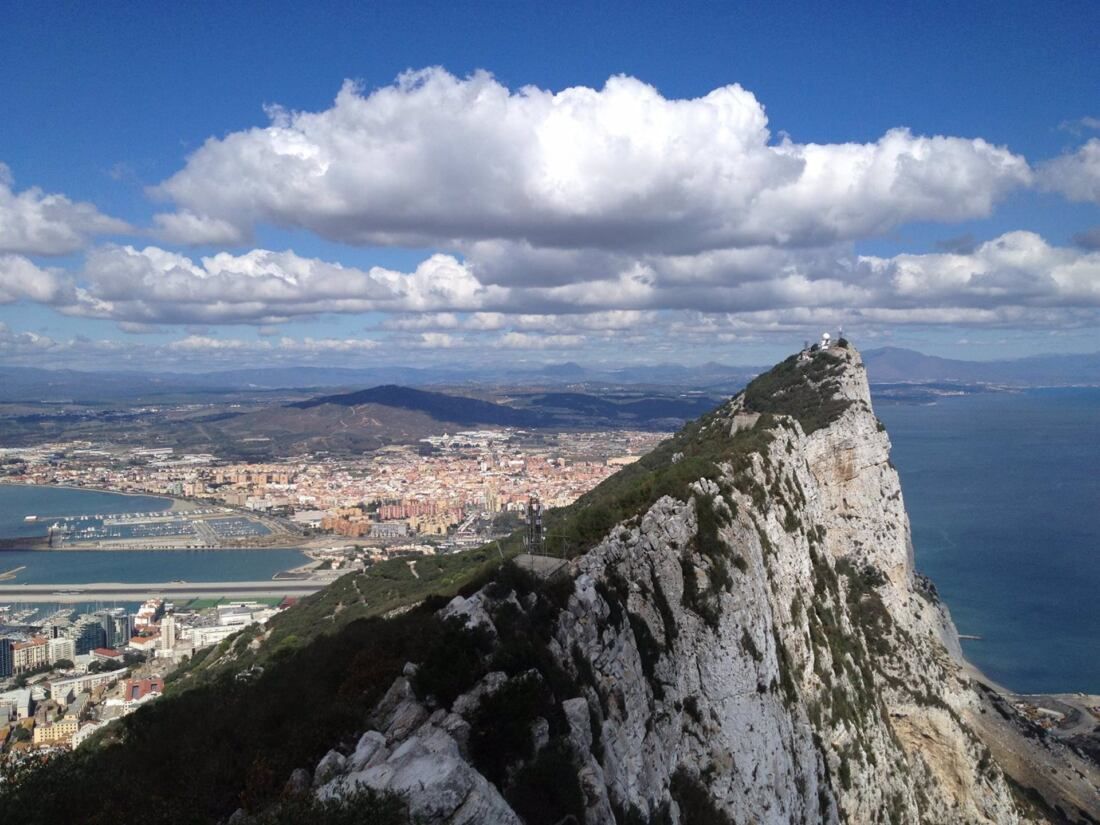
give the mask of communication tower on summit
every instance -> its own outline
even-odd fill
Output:
[[[543,545],[542,507],[540,502],[536,496],[532,495],[529,499],[527,509],[525,544],[526,549],[529,554],[541,554]]]

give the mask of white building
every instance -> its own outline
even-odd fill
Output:
[[[51,694],[54,698],[65,697],[77,694],[83,691],[90,691],[95,687],[102,684],[106,684],[116,681],[123,675],[125,671],[110,671],[98,673],[88,673],[64,679],[53,680],[49,683]]]
[[[6,713],[9,720],[20,720],[30,717],[32,703],[30,687],[6,691],[0,694],[0,719]]]
[[[176,622],[174,616],[170,614],[164,617],[161,622],[161,649],[168,651],[173,650],[176,644]]]
[[[93,723],[86,723],[80,726],[77,732],[73,734],[71,741],[71,747],[75,749],[90,736],[99,730],[106,726],[107,722],[97,722]]]
[[[48,640],[48,660],[51,665],[62,659],[71,661],[75,661],[76,656],[75,641],[69,638],[53,638]]]
[[[218,626],[198,627],[191,629],[190,634],[194,648],[201,648],[216,644],[231,636],[240,630],[240,626],[232,626],[216,625]]]

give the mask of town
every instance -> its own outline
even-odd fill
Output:
[[[449,553],[510,533],[522,525],[532,499],[541,507],[564,506],[657,445],[667,434],[642,431],[543,433],[493,429],[461,431],[357,456],[296,456],[265,464],[232,463],[210,454],[177,454],[171,449],[136,449],[79,441],[0,450],[0,480],[14,484],[62,486],[166,497],[167,510],[119,514],[75,514],[39,520],[37,513],[26,513],[27,523],[45,533],[36,546],[54,550],[157,549],[232,549],[294,546],[310,557],[304,566],[275,575],[282,582],[309,578],[322,584],[386,558]],[[289,597],[149,599],[138,606],[0,604],[0,748],[16,762],[76,747],[115,720],[160,696],[178,669],[247,626],[262,624],[295,601]],[[11,547],[32,546],[29,538],[11,537]],[[19,569],[3,573],[5,580],[18,579]]]
[[[292,598],[248,601],[194,600],[181,606],[153,598],[132,610],[118,606],[81,613],[66,607],[43,617],[32,610],[0,609],[0,747],[11,761],[45,757],[55,752],[76,747],[109,724],[160,696],[176,668],[246,627],[263,623],[293,603]]]
[[[129,449],[110,444],[67,442],[0,450],[0,480],[14,483],[69,486],[174,497],[177,501],[171,512],[102,520],[72,517],[45,525],[53,549],[196,548],[317,545],[316,537],[394,540],[416,535],[452,547],[475,543],[485,536],[474,529],[481,518],[511,526],[533,496],[546,507],[564,506],[668,437],[666,433],[643,431],[537,433],[504,429],[464,431],[425,438],[416,444],[393,446],[360,456],[298,456],[267,464],[228,463],[210,454],[176,454],[173,449]]]

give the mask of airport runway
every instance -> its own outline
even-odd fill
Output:
[[[105,601],[141,601],[148,598],[159,597],[171,600],[224,597],[235,598],[292,596],[299,597],[311,594],[323,588],[327,582],[311,580],[267,580],[236,582],[184,582],[116,583],[0,585],[0,603],[51,603]]]

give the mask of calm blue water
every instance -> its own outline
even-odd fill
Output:
[[[0,489],[0,537],[45,536],[51,519],[65,516],[162,511],[170,508],[171,500],[163,497],[123,495],[97,491],[50,487],[1,484]],[[30,523],[23,521],[26,515],[38,515],[40,520]]]
[[[266,580],[277,572],[299,566],[309,560],[300,551],[289,549],[264,549],[260,550],[180,551],[105,551],[81,552],[0,551],[0,572],[26,565],[11,583],[158,582],[180,579],[196,582]],[[141,496],[131,496],[93,491],[31,486],[0,485],[0,536],[44,535],[49,522],[26,525],[22,519],[29,513],[40,517],[104,513],[145,512],[167,509],[170,499]]]
[[[291,549],[257,549],[249,550],[189,551],[185,550],[125,551],[0,551],[0,573],[25,564],[26,569],[5,584],[31,583],[38,584],[103,582],[161,582],[181,579],[192,582],[227,581],[257,581],[270,579],[275,573],[305,564],[309,559],[299,551]]]
[[[983,641],[963,642],[968,657],[994,680],[1021,692],[1100,691],[1100,389],[1058,389],[946,399],[929,406],[876,403],[876,412],[888,428],[912,526],[917,567],[932,578],[950,609],[960,632],[983,636]]]

